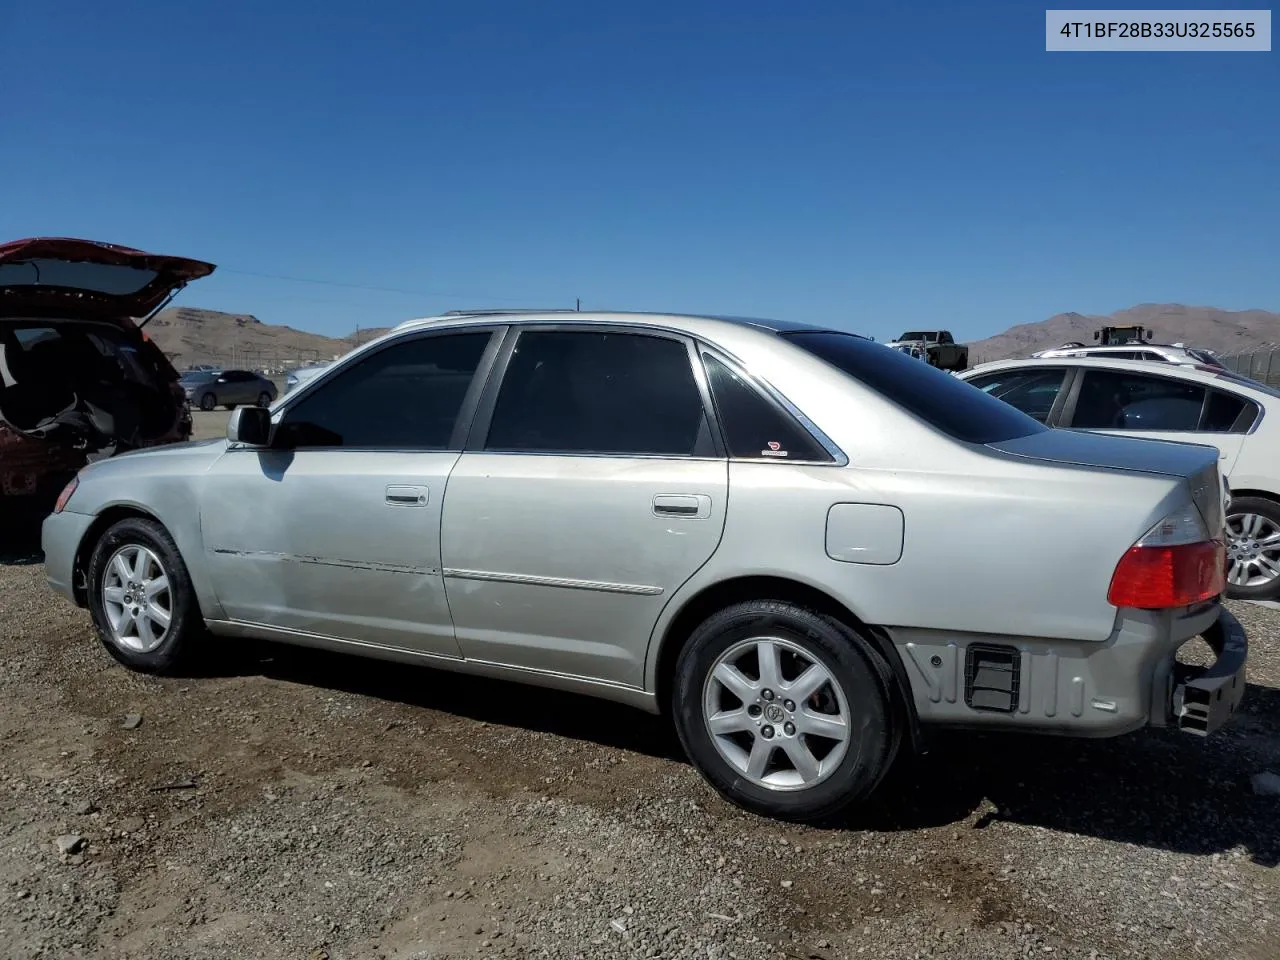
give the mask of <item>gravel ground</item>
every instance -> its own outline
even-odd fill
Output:
[[[873,805],[840,824],[804,829],[757,819],[720,802],[681,758],[670,731],[653,717],[577,697],[283,647],[223,642],[206,667],[187,677],[153,679],[117,667],[92,637],[87,616],[48,592],[40,565],[7,533],[0,594],[0,958],[298,958],[302,960],[500,958],[957,958],[1213,956],[1256,960],[1280,956],[1280,798],[1254,795],[1250,777],[1280,764],[1280,611],[1234,604],[1252,639],[1251,685],[1241,714],[1227,731],[1208,740],[1150,733],[1098,743],[990,736],[941,738],[929,754],[898,769]]]

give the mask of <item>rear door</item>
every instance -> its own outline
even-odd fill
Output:
[[[1123,435],[1212,445],[1218,449],[1220,472],[1228,478],[1246,435],[1260,412],[1253,401],[1230,392],[1209,387],[1197,381],[1166,374],[1096,368],[1082,368],[1059,425]]]
[[[446,591],[461,652],[470,659],[636,687],[642,685],[645,654],[653,625],[668,599],[713,555],[722,535],[728,489],[728,464],[712,426],[704,375],[688,339],[675,334],[615,326],[547,325],[512,329],[467,447],[450,474],[443,507],[441,545]]]

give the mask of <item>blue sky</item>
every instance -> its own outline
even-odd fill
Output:
[[[263,320],[334,334],[458,307],[524,305],[725,312],[831,323],[884,338],[908,327],[947,326],[970,340],[1065,310],[1102,313],[1148,300],[1280,309],[1280,54],[1046,54],[1043,7],[1028,3],[620,2],[457,0],[179,3],[175,1],[4,3],[0,18],[5,94],[0,100],[0,236],[80,235],[215,261],[220,271],[182,294],[181,303],[254,313]]]

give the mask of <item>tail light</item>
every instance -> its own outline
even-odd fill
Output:
[[[1108,602],[1115,606],[1145,609],[1163,609],[1187,606],[1209,600],[1224,593],[1226,556],[1223,542],[1211,538],[1204,522],[1194,505],[1188,504],[1158,522],[1124,554],[1113,573],[1108,594]]]
[[[78,477],[75,477],[67,484],[60,493],[55,503],[53,514],[62,513],[78,486]]]

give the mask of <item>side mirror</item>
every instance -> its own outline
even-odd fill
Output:
[[[270,411],[265,408],[253,406],[235,408],[228,420],[226,435],[228,441],[258,447],[268,447],[271,430]]]

